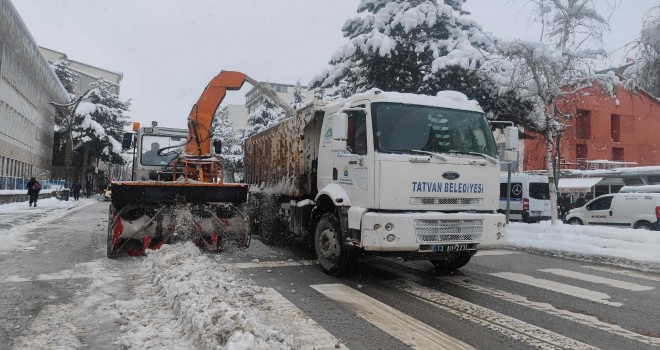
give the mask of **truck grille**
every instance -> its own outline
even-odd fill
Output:
[[[444,220],[417,219],[415,222],[415,231],[418,242],[431,242],[454,241],[472,241],[480,239],[483,231],[483,220],[479,219],[472,219],[456,220],[458,219]]]
[[[425,197],[411,197],[410,200],[411,205],[474,205],[482,205],[482,198],[447,198]]]

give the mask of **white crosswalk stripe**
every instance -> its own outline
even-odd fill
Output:
[[[300,261],[265,261],[237,263],[229,264],[233,267],[238,269],[259,268],[277,268],[282,267],[301,266],[316,265],[317,263],[316,261],[302,260]]]
[[[628,282],[582,273],[563,269],[542,269],[538,271],[540,271],[549,273],[557,275],[589,282],[598,284],[602,284],[617,288],[629,290],[634,291],[645,291],[654,289],[654,287],[646,286]]]
[[[605,300],[611,298],[608,294],[557,282],[549,280],[536,278],[528,275],[509,272],[501,272],[499,273],[491,273],[491,275],[519,283],[524,284],[543,289],[599,303],[612,306],[619,307],[623,305],[622,303]]]
[[[512,255],[521,254],[521,252],[514,251],[508,250],[480,250],[474,255],[477,256],[495,256],[508,255]]]
[[[604,322],[593,316],[570,311],[563,309],[559,309],[548,303],[532,301],[523,296],[500,290],[486,287],[479,286],[473,283],[466,282],[464,276],[448,276],[439,278],[442,280],[464,288],[484,294],[525,307],[542,312],[600,330],[632,340],[655,346],[660,346],[660,338],[652,337],[633,332],[623,328],[618,325]]]
[[[343,284],[324,284],[310,286],[325,296],[342,304],[349,310],[356,312],[361,317],[406,344],[416,349],[473,349],[473,347],[434,328],[387,305],[353,289]]]
[[[411,282],[407,283],[399,282],[392,284],[396,287],[435,307],[459,317],[490,329],[535,348],[548,349],[596,349],[595,347],[545,329],[505,315],[489,309]]]
[[[255,299],[260,300],[267,301],[271,308],[265,312],[268,324],[286,325],[288,331],[293,333],[295,345],[300,349],[310,349],[321,350],[340,349],[349,350],[346,346],[333,336],[316,322],[310,318],[301,310],[272,288],[265,288],[262,294],[255,295]]]
[[[624,269],[615,268],[602,266],[581,266],[584,268],[599,271],[617,274],[619,275],[637,278],[660,282],[660,275],[641,272]]]

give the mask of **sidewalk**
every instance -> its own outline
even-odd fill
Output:
[[[55,198],[40,199],[37,204],[37,207],[30,207],[27,200],[23,202],[18,202],[0,205],[0,254],[4,251],[15,249],[23,249],[29,246],[26,236],[30,231],[42,225],[53,221],[66,215],[76,208],[81,208],[99,202],[101,197],[97,195],[89,198],[82,198],[78,201],[71,200],[67,201],[62,201]]]

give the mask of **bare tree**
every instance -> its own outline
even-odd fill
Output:
[[[573,117],[561,111],[562,100],[590,86],[593,80],[606,80],[617,79],[612,75],[594,75],[592,69],[593,60],[605,56],[605,50],[601,48],[603,32],[608,29],[608,21],[597,13],[592,0],[531,0],[535,7],[535,12],[541,28],[540,38],[538,42],[516,40],[498,42],[499,54],[493,61],[493,71],[496,71],[501,82],[505,81],[506,88],[517,92],[533,104],[534,108],[530,116],[531,122],[536,124],[544,137],[545,145],[545,162],[548,173],[552,211],[552,223],[556,222],[558,217],[557,206],[557,191],[553,160],[553,152],[557,138],[565,128],[567,120]]]

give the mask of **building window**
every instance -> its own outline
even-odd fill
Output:
[[[624,161],[624,150],[623,148],[619,148],[616,147],[612,148],[612,160],[615,161]]]
[[[620,142],[620,116],[612,113],[611,118],[611,136],[612,142]]]
[[[576,133],[578,139],[591,139],[591,115],[590,111],[586,110],[577,110],[576,125]]]
[[[579,169],[586,169],[587,151],[586,145],[581,144],[577,144],[575,149],[576,153],[576,162],[578,163]]]

